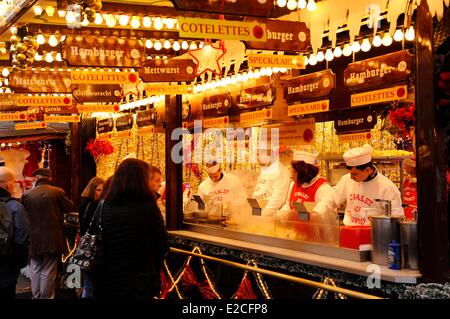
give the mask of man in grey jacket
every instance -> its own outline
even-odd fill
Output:
[[[5,214],[10,213],[12,224],[12,237],[9,239],[11,243],[8,247],[10,247],[6,253],[0,255],[0,300],[11,299],[15,299],[17,279],[19,274],[19,270],[27,264],[28,258],[29,232],[29,221],[24,206],[18,201],[11,197],[15,189],[15,174],[13,170],[7,167],[0,167],[0,200],[3,210],[7,209],[8,212],[4,211],[1,213]]]
[[[64,214],[70,212],[73,206],[73,202],[65,196],[64,190],[53,185],[50,181],[51,175],[51,170],[44,168],[39,168],[32,174],[36,179],[35,187],[23,194],[22,198],[22,202],[27,210],[30,221],[31,235],[31,247],[30,251],[31,261],[31,280],[32,294],[34,299],[53,299],[55,294],[55,285],[57,273],[58,260],[66,248],[64,229]]]

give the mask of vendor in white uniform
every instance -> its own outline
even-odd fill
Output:
[[[247,193],[240,180],[238,177],[230,173],[222,172],[220,163],[213,162],[207,163],[205,169],[209,177],[203,181],[199,186],[198,191],[198,195],[201,196],[204,202],[213,206],[212,208],[220,208],[222,207],[226,209],[232,206],[235,207],[246,203]],[[220,214],[219,213],[216,209],[216,214]]]
[[[344,219],[343,223],[347,226],[366,226],[370,225],[368,213],[372,207],[377,211],[382,210],[376,199],[387,200],[391,202],[392,208],[392,215],[403,215],[401,195],[396,185],[378,171],[372,162],[372,149],[370,145],[366,144],[364,146],[350,149],[343,156],[349,173],[342,177],[329,195],[321,199],[314,209],[317,213],[322,214],[335,210],[342,204],[346,204]]]
[[[261,199],[267,201],[261,212],[261,216],[273,216],[274,213],[282,207],[285,202],[290,182],[290,174],[289,169],[284,166],[279,160],[278,151],[276,150],[259,150],[258,159],[261,169],[252,197],[257,199]]]

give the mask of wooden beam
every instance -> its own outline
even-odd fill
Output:
[[[448,279],[448,216],[445,173],[446,175],[445,152],[445,136],[443,128],[439,127],[434,99],[434,71],[433,40],[433,20],[426,1],[422,1],[417,10],[416,53],[416,73],[415,77],[416,81],[415,89],[416,99],[416,131],[418,208],[420,268],[423,280],[427,282],[436,282],[445,283]]]

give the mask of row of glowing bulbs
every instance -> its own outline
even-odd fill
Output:
[[[10,73],[8,68],[6,67],[5,67],[2,69],[1,76],[5,77],[1,79],[0,80],[0,94],[7,93],[11,93],[11,89],[8,87],[9,83],[9,79],[6,77],[8,77]],[[6,87],[4,88],[3,89],[3,84]]]
[[[390,46],[394,40],[398,42],[404,40],[413,41],[415,37],[415,34],[413,26],[410,26],[404,34],[402,30],[398,29],[395,32],[393,38],[386,32],[381,39],[380,35],[378,35],[373,38],[371,44],[368,38],[363,39],[361,43],[356,40],[351,44],[347,43],[341,50],[340,46],[335,47],[333,51],[330,47],[324,52],[320,50],[317,54],[313,54],[304,57],[304,61],[305,65],[314,65],[325,60],[330,61],[343,55],[345,56],[349,56],[353,53],[356,53],[360,51],[367,52],[371,49],[372,45],[375,47],[378,47],[382,45],[386,46]]]
[[[168,29],[173,29],[177,24],[177,19],[173,18],[150,17],[146,16],[142,17],[142,22],[140,16],[130,16],[125,14],[119,15],[108,14],[104,13],[105,14],[96,13],[95,24],[99,25],[105,22],[108,27],[113,27],[118,23],[125,28],[129,23],[131,27],[135,29],[139,28],[141,25],[146,28],[150,28],[153,24],[154,29],[162,30],[165,24]],[[57,10],[58,17],[65,18],[68,23],[72,24],[78,21],[85,26],[89,24],[86,18],[81,22],[81,15],[74,11]],[[39,6],[34,6],[33,9],[36,16],[42,15],[44,11],[49,16],[53,16],[55,12],[55,8],[52,6],[48,6],[44,9]]]
[[[316,9],[316,4],[314,0],[307,0],[309,1],[303,0],[277,0],[276,3],[278,7],[287,7],[289,10],[304,9],[306,8],[309,11],[315,11]]]

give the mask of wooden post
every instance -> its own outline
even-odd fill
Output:
[[[425,282],[438,282],[443,283],[448,280],[448,218],[445,177],[446,168],[445,161],[445,137],[443,129],[438,124],[434,98],[434,80],[433,35],[433,21],[426,1],[422,1],[417,10],[416,37],[416,54],[415,58],[416,66],[416,127],[417,175],[419,238],[420,269]]]
[[[175,145],[182,142],[181,136],[173,141],[171,137],[173,130],[182,127],[182,95],[170,96],[166,95],[165,104],[165,157],[166,163],[165,167],[166,185],[166,226],[168,230],[177,230],[181,229],[183,215],[182,208],[182,163],[175,163],[171,157],[171,152]]]
[[[81,148],[80,150],[79,123],[75,122],[71,124],[71,138],[72,136],[71,145],[71,156],[70,160],[71,164],[71,170],[70,174],[71,178],[71,197],[74,202],[75,210],[78,205],[80,196],[79,185],[80,160]]]

